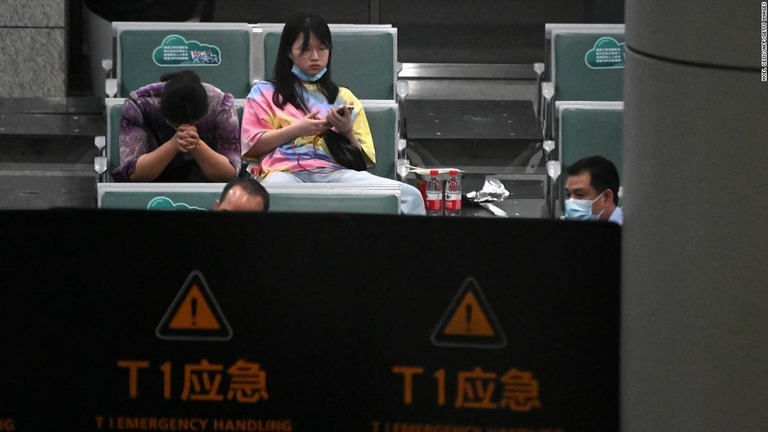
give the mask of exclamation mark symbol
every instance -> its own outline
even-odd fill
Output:
[[[465,307],[465,314],[467,326],[467,333],[472,333],[471,326],[473,310],[473,308],[471,304],[466,304]]]
[[[196,328],[196,324],[197,304],[198,300],[195,298],[192,298],[191,301],[192,326]]]

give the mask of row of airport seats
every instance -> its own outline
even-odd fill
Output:
[[[343,184],[301,184],[297,185],[265,185],[271,196],[271,211],[288,212],[330,212],[400,214],[400,189],[396,186],[353,185]],[[207,183],[126,183],[100,182],[97,188],[99,208],[163,210],[211,210],[215,199],[219,196],[225,184]],[[124,99],[107,99],[107,134],[104,152],[107,156],[107,166],[110,171],[119,165],[119,125]],[[366,111],[370,110],[369,122],[374,139],[384,143],[396,134],[394,127],[388,127],[396,116],[391,106],[381,101],[365,101]],[[369,170],[374,173],[381,168],[386,164],[378,164]],[[238,99],[238,115],[242,113],[242,99]],[[394,148],[388,156],[394,160]],[[394,162],[388,168],[394,171]]]
[[[563,168],[586,156],[601,155],[613,161],[622,179],[624,170],[622,146],[624,53],[625,47],[624,24],[545,24],[545,41],[546,63],[541,89],[541,123],[544,136],[558,149],[549,156]],[[562,198],[564,192],[564,174],[553,187]]]
[[[114,22],[113,29],[115,52],[110,63],[115,65],[114,91],[106,93],[124,98],[129,92],[149,83],[156,82],[162,74],[190,68],[196,71],[203,80],[233,94],[237,98],[245,98],[256,80],[273,78],[273,68],[283,24],[120,22]],[[397,29],[389,25],[330,24],[333,37],[333,49],[332,70],[334,81],[351,89],[359,99],[394,100],[397,69]]]
[[[317,184],[268,184],[264,186],[270,194],[270,212],[340,212],[351,213],[400,214],[400,188],[395,185]],[[219,199],[224,183],[100,183],[98,190],[98,207],[106,209],[122,209],[172,211],[212,211],[215,200]]]
[[[397,136],[397,105],[394,101],[376,100],[362,100],[374,143],[377,159],[377,164],[368,170],[373,174],[387,178],[395,178],[395,148]],[[105,101],[107,116],[106,153],[107,157],[108,171],[120,166],[119,137],[120,119],[124,102],[123,98],[109,98]],[[236,99],[236,107],[238,118],[242,121],[242,113],[245,99]]]
[[[244,101],[254,81],[273,78],[273,68],[283,24],[116,22],[112,24],[115,52],[112,59],[104,63],[107,69],[114,64],[113,78],[107,78],[107,95],[119,97],[106,99],[107,132],[104,151],[109,171],[119,165],[119,121],[124,97],[131,91],[158,80],[161,75],[183,69],[193,69],[205,81],[233,94],[237,99],[238,114],[241,119]],[[336,82],[351,89],[363,104],[374,141],[378,163],[369,169],[372,174],[391,179],[395,179],[398,117],[398,106],[395,100],[397,30],[390,25],[357,25],[331,24],[334,48],[333,61],[333,77]],[[301,185],[288,188],[267,188],[275,197],[271,208],[275,211],[323,211],[399,213],[399,206],[392,206],[393,196],[399,200],[400,191],[387,190],[383,195],[381,188],[368,186],[356,187],[333,185]],[[160,197],[184,204],[173,206],[176,210],[192,207],[208,209],[224,185],[209,184],[165,185],[153,183],[120,184],[101,182],[98,188],[98,206],[106,208],[146,208],[157,209]]]

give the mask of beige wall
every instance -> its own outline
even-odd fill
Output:
[[[66,35],[66,0],[0,0],[0,97],[66,97],[67,50]]]

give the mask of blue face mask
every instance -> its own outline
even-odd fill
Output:
[[[318,80],[327,72],[327,68],[324,68],[315,75],[311,76],[306,74],[299,69],[295,64],[291,71],[294,75],[303,81],[308,82],[314,82]]]
[[[565,201],[565,215],[567,220],[593,221],[597,220],[604,210],[604,209],[597,215],[592,214],[592,204],[602,196],[604,191],[593,200],[585,199],[577,199],[571,198]]]

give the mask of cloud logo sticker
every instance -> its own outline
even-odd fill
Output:
[[[612,37],[601,37],[595,43],[592,49],[587,52],[584,57],[586,65],[592,69],[613,69],[624,68],[625,56],[625,43],[620,43]]]
[[[189,205],[185,203],[175,203],[170,199],[163,196],[159,196],[154,198],[149,202],[147,206],[147,210],[179,211],[196,210],[202,211],[206,211],[206,209]]]
[[[152,55],[154,63],[160,66],[218,66],[221,62],[221,51],[217,46],[202,44],[197,41],[187,41],[184,37],[177,35],[169,35],[163,41],[159,47],[155,48]]]

